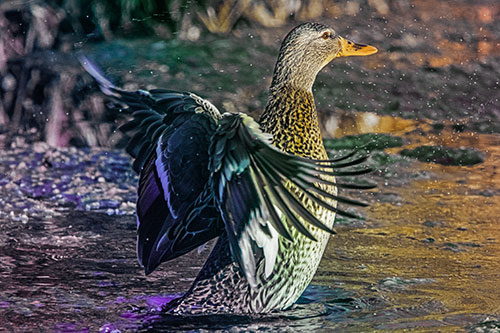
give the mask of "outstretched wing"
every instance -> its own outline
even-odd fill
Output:
[[[219,220],[220,216],[214,204],[213,196],[207,185],[210,174],[208,167],[209,159],[209,145],[216,128],[220,113],[212,104],[193,94],[165,90],[137,91],[133,92],[125,91],[116,87],[100,73],[98,69],[87,58],[81,58],[82,65],[96,80],[104,93],[127,105],[134,118],[120,128],[124,131],[133,133],[126,150],[135,158],[133,165],[135,170],[140,173],[137,203],[138,232],[137,249],[139,262],[145,267],[146,275],[154,270],[160,263],[184,254],[217,236],[224,230]]]
[[[230,244],[231,251],[252,287],[256,286],[256,267],[263,254],[265,275],[269,276],[272,272],[275,262],[278,249],[278,234],[292,241],[288,227],[288,223],[306,236],[314,240],[313,236],[301,221],[305,221],[325,231],[333,233],[331,229],[318,219],[289,189],[291,185],[300,190],[309,200],[326,209],[347,216],[354,216],[332,205],[332,200],[357,205],[365,205],[353,200],[329,193],[316,184],[322,184],[352,188],[372,188],[372,185],[338,184],[328,180],[329,176],[359,175],[372,171],[368,168],[351,171],[337,171],[343,168],[362,163],[366,157],[352,159],[347,161],[353,154],[334,160],[320,161],[312,160],[282,152],[270,144],[270,137],[260,131],[257,123],[248,116],[241,114],[224,114],[210,148],[210,169],[213,173],[211,182],[216,201],[221,213]]]
[[[207,187],[209,177],[208,162],[208,149],[211,137],[215,130],[215,121],[205,113],[197,113],[183,103],[178,105],[182,110],[163,131],[140,172],[137,206],[138,228],[137,248],[139,260],[148,274],[162,262],[184,254],[219,235],[224,230],[218,225],[219,215],[215,207],[212,194]],[[136,161],[142,156],[140,152]]]

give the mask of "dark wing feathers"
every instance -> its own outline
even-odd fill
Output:
[[[217,124],[218,111],[207,102],[192,94],[157,89],[149,91],[125,91],[116,87],[100,73],[99,69],[86,58],[81,58],[82,65],[95,78],[103,92],[127,107],[132,119],[120,128],[132,135],[126,150],[135,160],[133,165],[135,170],[140,173],[137,203],[138,237],[137,245],[138,259],[148,273],[155,269],[160,263],[184,254],[217,236],[224,230],[220,223],[220,216],[215,207],[212,193],[206,189],[210,174],[208,167],[208,148]]]
[[[302,204],[302,196],[317,205],[346,216],[355,216],[334,206],[333,201],[357,205],[365,204],[325,191],[319,184],[355,189],[374,188],[371,184],[334,183],[330,176],[353,176],[371,172],[369,168],[338,170],[358,165],[366,160],[366,156],[354,158],[356,151],[332,160],[313,160],[283,153],[270,144],[270,136],[261,132],[256,122],[242,114],[220,114],[210,103],[192,94],[160,89],[131,92],[116,88],[88,59],[81,57],[82,64],[100,85],[102,91],[126,106],[133,118],[119,129],[132,135],[126,149],[135,160],[133,165],[135,170],[140,173],[137,204],[138,233],[137,250],[139,260],[148,274],[162,262],[184,254],[225,232],[228,238],[233,255],[251,286],[255,286],[259,266],[268,277],[273,270],[279,246],[278,239],[279,235],[293,242],[289,227],[293,226],[301,233],[314,240],[314,236],[304,224],[306,222],[330,233],[334,232]],[[291,185],[301,191],[300,195],[289,189]]]
[[[271,273],[278,248],[276,238],[278,234],[287,239],[292,240],[288,227],[292,226],[307,237],[315,240],[314,236],[304,224],[305,222],[330,233],[335,232],[317,218],[314,213],[304,206],[302,201],[290,186],[300,190],[300,196],[304,196],[316,205],[349,217],[355,216],[334,206],[334,202],[342,202],[354,205],[364,206],[366,204],[324,191],[318,184],[335,185],[330,176],[363,174],[372,171],[368,168],[353,170],[337,170],[358,165],[367,160],[366,156],[350,159],[355,154],[350,154],[334,160],[312,160],[284,153],[271,145],[268,137],[259,130],[257,123],[247,116],[240,114],[224,114],[213,138],[210,148],[210,169],[213,174],[210,180],[217,205],[221,213],[232,252],[252,287],[256,285],[257,263],[262,259],[266,277]],[[343,184],[342,186],[352,188],[371,188],[371,185],[359,185]],[[261,247],[261,251],[254,250]]]
[[[270,177],[263,172],[257,167],[256,170],[252,170],[251,176],[255,179],[254,183],[258,185],[257,189],[262,201],[269,208],[270,219],[269,221],[274,228],[285,238],[290,241],[293,241],[293,238],[290,233],[286,225],[282,223],[277,223],[280,219],[279,215],[272,201],[273,198],[277,200],[279,204],[282,204],[282,201],[280,197],[276,195],[276,191],[274,187],[278,184]],[[266,186],[271,191],[271,195],[268,191],[263,191]],[[291,224],[295,226],[294,220],[291,221]]]
[[[140,178],[139,197],[137,207],[137,212],[139,223],[138,227],[137,248],[139,261],[144,267],[147,274],[151,272],[162,262],[175,258],[188,252],[220,234],[222,228],[217,227],[218,216],[214,206],[206,202],[199,202],[188,217],[182,220],[175,219],[168,209],[162,196],[158,195],[158,190],[154,186],[161,187],[159,180],[155,178],[154,163],[150,163],[152,166],[151,173],[147,173],[154,176]]]
[[[142,249],[140,261],[149,273],[162,262],[184,254],[201,245],[220,234],[223,229],[219,224],[219,215],[213,203],[212,194],[206,188],[210,174],[208,168],[208,148],[211,136],[215,129],[215,120],[205,113],[199,113],[186,111],[173,118],[172,123],[167,125],[159,139],[153,152],[154,158],[149,161],[152,166],[141,170],[140,179],[152,182],[149,173],[154,172],[156,180],[161,187],[160,195],[163,205],[164,216],[155,219],[143,218],[139,215],[140,224],[138,230],[138,249]],[[151,200],[139,194],[137,206],[141,205],[142,200]],[[142,148],[139,156],[144,153]]]
[[[288,180],[285,177],[278,175],[279,171],[269,164],[266,160],[261,157],[256,157],[258,161],[259,170],[263,173],[267,175],[268,178],[273,180],[275,185],[274,187],[269,187],[268,189],[271,193],[276,202],[277,200],[278,206],[282,208],[289,221],[300,232],[311,239],[316,240],[296,217],[295,215],[300,216],[313,225],[330,233],[334,233],[334,231],[327,227],[320,221],[307,209],[303,205],[289,190],[285,188],[284,183]],[[297,212],[294,214],[291,212],[293,211]]]

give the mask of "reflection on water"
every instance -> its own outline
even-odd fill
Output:
[[[487,320],[494,322],[500,315],[500,294],[497,290],[500,282],[500,231],[500,179],[495,161],[500,160],[500,140],[499,136],[456,131],[447,124],[437,132],[431,123],[365,114],[344,114],[328,120],[325,127],[332,136],[370,132],[389,133],[402,136],[407,147],[426,144],[477,148],[485,154],[485,162],[471,167],[457,167],[415,162],[393,165],[394,172],[372,175],[381,186],[371,194],[359,194],[372,205],[364,211],[365,220],[337,225],[337,234],[330,242],[315,279],[294,308],[288,311],[262,316],[212,316],[180,319],[159,314],[160,306],[187,289],[211,247],[163,265],[150,276],[145,277],[135,259],[135,220],[133,210],[135,179],[128,167],[129,159],[119,151],[42,149],[30,145],[0,153],[0,330],[37,330],[111,332],[135,330],[192,330],[237,328],[255,330],[266,328],[348,329],[353,331],[379,329],[419,329],[452,331]],[[400,148],[390,148],[388,152],[396,153]]]
[[[348,135],[353,135],[365,133],[389,133],[397,135],[407,132],[422,124],[414,120],[386,116],[382,116],[369,112],[346,112],[339,109],[335,109],[335,113],[324,115],[322,121],[324,125],[324,132],[327,136],[339,138]]]

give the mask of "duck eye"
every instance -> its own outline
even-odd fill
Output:
[[[329,32],[325,32],[322,34],[322,38],[326,40],[327,39],[331,37],[329,36],[331,36]]]

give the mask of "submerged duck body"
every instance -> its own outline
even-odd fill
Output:
[[[333,59],[339,56],[375,54],[376,48],[350,42],[337,35],[331,27],[315,23],[305,23],[292,30],[283,41],[275,69],[267,106],[258,123],[244,114],[220,113],[215,106],[194,94],[160,90],[130,92],[114,87],[86,58],[81,61],[89,73],[96,78],[103,92],[128,105],[134,118],[122,128],[134,133],[127,150],[135,158],[134,167],[140,174],[137,205],[138,233],[137,246],[139,262],[143,265],[147,274],[154,270],[159,264],[184,254],[218,236],[216,244],[190,289],[184,295],[164,306],[165,312],[177,314],[224,313],[262,313],[289,308],[300,296],[315,274],[331,233],[336,213],[352,215],[335,207],[337,201],[360,204],[337,195],[337,187],[366,189],[371,186],[336,183],[335,176],[364,174],[368,169],[351,171],[347,167],[364,162],[365,158],[354,158],[352,154],[336,160],[328,160],[321,135],[311,87],[318,72]]]

